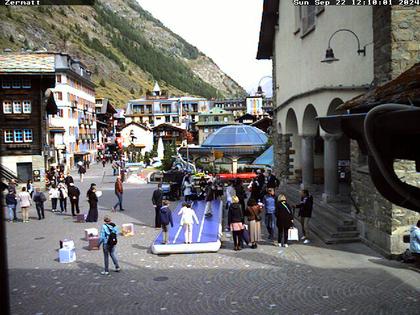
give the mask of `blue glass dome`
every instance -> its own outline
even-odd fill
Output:
[[[268,140],[267,136],[264,132],[257,128],[252,126],[244,125],[231,125],[220,128],[208,136],[206,140],[203,142],[202,147],[218,147],[241,146],[265,146]]]

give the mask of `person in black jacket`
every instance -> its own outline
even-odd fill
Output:
[[[211,182],[210,181],[207,185],[206,191],[206,195],[205,202],[206,200],[205,213],[205,217],[210,217],[213,215],[212,212],[212,203],[216,198],[216,193],[217,193],[215,184],[214,184]]]
[[[268,175],[267,176],[267,189],[271,189],[269,188],[275,189],[279,186],[280,182],[275,175],[273,175],[271,170],[267,170]]]
[[[162,244],[168,244],[169,240],[169,224],[173,227],[172,211],[169,208],[169,203],[166,199],[162,202],[162,206],[160,209],[160,218],[162,230],[163,239],[162,240]]]
[[[42,192],[41,191],[39,187],[37,187],[34,195],[33,198],[34,203],[35,203],[38,216],[38,220],[45,219],[44,206],[44,202],[47,200],[45,194]]]
[[[244,214],[246,209],[245,205],[245,201],[247,198],[247,194],[243,186],[243,184],[242,180],[238,179],[235,184],[234,189],[235,187],[236,196],[237,196],[239,200],[239,204],[241,205],[241,207]]]
[[[300,209],[299,212],[300,221],[302,226],[302,231],[303,235],[301,239],[302,239],[304,244],[305,244],[309,243],[308,236],[308,232],[309,228],[308,224],[310,219],[312,215],[313,205],[313,197],[309,194],[308,190],[305,189],[300,191],[301,201],[302,202],[294,206]]]
[[[68,195],[70,200],[72,216],[76,216],[75,215],[80,213],[79,204],[80,190],[75,186],[73,182],[70,182],[68,188]]]
[[[240,204],[239,203],[239,198],[236,196],[232,196],[232,203],[229,208],[228,213],[228,224],[232,233],[233,237],[234,245],[234,250],[236,251],[241,250],[241,245],[243,227],[245,216]]]
[[[96,184],[92,183],[90,188],[87,193],[87,195],[89,206],[89,210],[88,215],[86,219],[86,222],[97,222],[98,218],[98,198],[96,194]]]
[[[293,226],[293,210],[291,206],[287,203],[286,198],[284,194],[280,194],[276,202],[276,209],[275,213],[276,217],[276,223],[278,230],[278,246],[288,247],[288,232],[289,228]]]
[[[160,212],[160,208],[162,207],[163,198],[162,183],[161,185],[159,182],[158,187],[153,193],[152,198],[152,202],[155,208],[155,228],[161,228]]]

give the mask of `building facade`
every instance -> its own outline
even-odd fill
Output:
[[[123,139],[123,147],[126,149],[130,147],[130,145],[134,147],[140,153],[144,155],[144,153],[152,151],[154,142],[153,139],[153,133],[151,129],[143,125],[133,122],[128,124],[121,130],[120,134]]]
[[[392,6],[381,11],[371,7],[352,7],[296,6],[286,1],[265,0],[257,59],[273,59],[273,96],[274,100],[273,135],[275,169],[284,184],[296,183],[311,190],[317,198],[316,202],[324,211],[315,211],[311,227],[324,241],[331,242],[337,237],[350,241],[360,239],[386,255],[400,253],[403,248],[401,231],[407,229],[407,224],[412,221],[411,211],[398,209],[379,195],[370,179],[366,164],[367,157],[361,154],[355,141],[348,138],[340,131],[329,133],[321,128],[316,118],[344,114],[339,105],[365,92],[383,78],[387,79],[407,68],[413,61],[418,59],[418,46],[413,43],[418,25],[418,13],[415,8],[401,8]],[[329,64],[322,62],[327,48],[332,48],[336,61]],[[348,232],[342,233],[344,224]]]
[[[219,108],[214,108],[209,111],[201,113],[199,116],[199,121],[195,125],[198,131],[198,143],[201,144],[205,141],[207,137],[215,131],[224,126],[236,124],[233,113]]]
[[[91,162],[95,161],[97,152],[97,137],[96,124],[95,101],[95,88],[94,84],[91,80],[91,73],[80,61],[72,59],[69,55],[63,54],[57,54],[56,73],[56,82],[53,90],[56,102],[60,111],[50,119],[50,126],[55,127],[63,127],[65,131],[63,138],[63,144],[60,145],[65,152],[58,163],[62,163],[71,168],[79,161],[88,160]]]
[[[155,127],[162,123],[171,124],[178,127],[185,128],[187,124],[193,124],[197,122],[199,113],[209,110],[209,103],[206,99],[190,97],[170,98],[164,96],[156,95],[134,100],[130,100],[127,105],[126,114],[126,123],[134,122],[147,125],[151,127]]]
[[[22,54],[8,53],[0,56],[0,72],[1,88],[0,93],[1,113],[0,117],[1,133],[0,147],[1,167],[22,180],[32,179],[43,180],[45,171],[53,162],[56,152],[54,145],[54,134],[49,132],[47,123],[50,116],[57,113],[57,107],[50,90],[55,84],[55,74],[56,56],[52,54]]]

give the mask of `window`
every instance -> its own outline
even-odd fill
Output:
[[[302,6],[301,9],[301,22],[302,36],[304,36],[315,28],[315,24],[316,6],[312,5],[308,5],[310,6]]]
[[[22,106],[20,101],[13,101],[13,112],[16,113],[22,113]]]
[[[209,131],[209,129],[208,128],[204,128],[204,133],[208,133]]]
[[[31,113],[31,101],[27,100],[23,101],[23,113]]]
[[[228,117],[224,117],[224,122],[228,122]]]
[[[215,122],[219,122],[219,116],[215,116],[214,119]]]
[[[22,130],[17,129],[15,130],[14,131],[14,142],[23,142],[23,134]]]
[[[4,139],[5,143],[9,143],[13,142],[13,131],[11,130],[5,130],[4,133]]]
[[[57,101],[58,100],[63,100],[62,93],[63,92],[56,92]]]
[[[165,122],[170,123],[170,116],[165,116]]]
[[[23,79],[22,82],[22,88],[31,88],[31,80],[29,79]]]
[[[12,106],[12,102],[10,101],[3,101],[3,113],[8,114],[12,113],[13,111]]]
[[[13,79],[15,80],[12,80],[12,87],[15,88],[20,88],[21,86],[21,80],[17,79]]]
[[[24,129],[24,142],[32,142],[33,140],[33,136],[32,129]]]
[[[2,88],[11,88],[11,80],[5,79],[3,79],[2,82]]]
[[[61,75],[56,75],[56,81],[57,83],[61,83],[62,82],[61,79]]]

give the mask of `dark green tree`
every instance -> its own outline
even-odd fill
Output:
[[[106,85],[104,79],[102,78],[99,84],[101,85],[99,86],[106,87]]]
[[[9,41],[12,43],[16,42],[15,41],[13,35],[10,35],[9,37]]]

